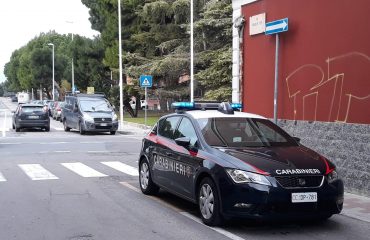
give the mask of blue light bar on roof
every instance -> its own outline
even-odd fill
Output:
[[[231,103],[231,107],[235,110],[243,109],[242,108],[242,104],[240,103]]]
[[[194,103],[192,102],[176,102],[172,103],[172,108],[177,109],[193,109],[194,107]]]

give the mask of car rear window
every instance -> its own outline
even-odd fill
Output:
[[[41,106],[23,106],[22,108],[22,112],[26,113],[33,112],[41,112],[43,111],[43,107]]]

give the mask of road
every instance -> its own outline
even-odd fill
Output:
[[[6,132],[6,137],[0,137],[0,225],[1,239],[8,240],[50,240],[94,240],[145,239],[229,239],[239,240],[266,239],[369,239],[370,223],[358,220],[342,215],[337,215],[325,222],[303,223],[290,222],[280,223],[252,222],[236,220],[221,228],[211,228],[201,224],[196,206],[162,191],[153,198],[142,194],[139,189],[137,173],[137,160],[141,145],[141,135],[125,135],[91,134],[80,136],[77,131],[64,132],[61,123],[52,120],[51,132],[37,130],[16,132],[10,129]],[[0,104],[0,109],[14,108],[14,104]],[[0,114],[0,129],[4,121],[4,114]],[[12,126],[8,117],[6,126]]]

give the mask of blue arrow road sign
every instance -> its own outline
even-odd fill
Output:
[[[150,75],[141,75],[140,78],[140,86],[143,87],[152,87],[152,76]]]
[[[269,35],[278,33],[288,31],[288,18],[283,18],[285,19],[282,19],[266,23],[265,35]]]

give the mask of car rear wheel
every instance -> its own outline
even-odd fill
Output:
[[[48,132],[50,131],[50,126],[46,126],[48,127],[45,127],[45,131]]]
[[[221,225],[223,220],[222,221],[222,217],[220,213],[220,204],[218,192],[216,187],[214,183],[210,178],[206,177],[201,182],[198,189],[199,193],[198,194],[198,204],[201,215],[202,221],[207,225],[214,226]]]
[[[70,129],[67,125],[66,120],[63,121],[64,131],[66,131],[66,132],[70,131]]]
[[[139,169],[139,173],[140,187],[142,192],[147,195],[153,195],[159,192],[159,188],[152,180],[148,162],[146,159],[143,159],[140,163]]]
[[[111,136],[112,135],[115,135],[116,133],[116,131],[110,131]]]

